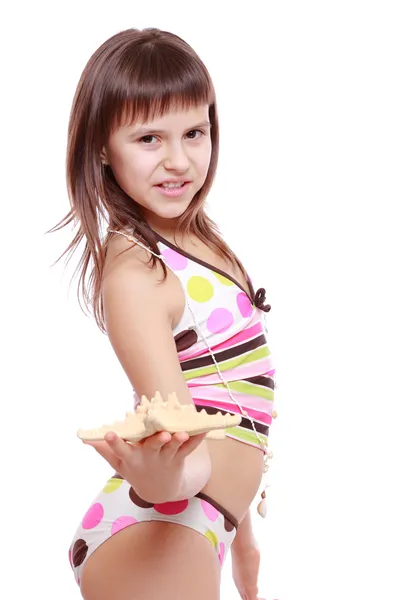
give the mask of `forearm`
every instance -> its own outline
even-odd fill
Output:
[[[258,579],[261,559],[257,541],[252,530],[250,512],[249,510],[239,525],[236,536],[231,546],[232,568],[232,576],[240,596],[244,600],[254,600],[259,598],[258,591]]]
[[[234,539],[231,547],[232,553],[242,553],[254,548],[258,547],[257,541],[252,528],[250,509],[249,509],[239,525],[236,535]]]

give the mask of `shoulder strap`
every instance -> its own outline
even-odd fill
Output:
[[[169,266],[165,260],[163,256],[156,253],[147,246],[135,238],[132,234],[128,234],[124,232],[107,228],[107,231],[110,232],[116,233],[122,235],[128,239],[128,240],[133,242],[137,244],[155,256],[160,259],[168,266]]]

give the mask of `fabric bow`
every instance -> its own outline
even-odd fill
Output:
[[[266,305],[264,304],[266,299],[266,292],[265,288],[259,288],[256,293],[255,296],[254,303],[256,307],[264,311],[265,312],[269,312],[271,309],[271,305],[267,304]]]

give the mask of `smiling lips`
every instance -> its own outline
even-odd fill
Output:
[[[165,195],[172,197],[177,197],[182,195],[187,189],[191,182],[185,181],[179,182],[166,182],[163,184],[158,184],[154,187],[156,187]]]
[[[171,184],[180,184],[189,183],[189,180],[183,179],[172,179],[170,180],[164,180],[158,184],[156,185]]]

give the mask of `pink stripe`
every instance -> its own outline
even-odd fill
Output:
[[[211,386],[190,386],[189,388],[192,398],[195,397],[201,401],[218,402],[222,408],[232,404],[230,397],[226,388]],[[244,394],[233,391],[232,394],[244,408],[249,407],[253,410],[262,413],[272,414],[274,407],[274,402],[261,397],[247,394]],[[223,410],[229,410],[227,407]]]
[[[228,402],[224,403],[200,399],[193,397],[194,404],[197,406],[211,406],[211,407],[223,410],[223,411],[241,415],[245,417],[247,416],[242,414],[240,410],[236,403]],[[264,424],[269,425],[272,423],[272,419],[271,415],[251,409],[242,400],[242,395],[238,400],[241,405],[243,410],[247,411],[248,415],[252,418]]]
[[[203,355],[209,354],[209,350],[207,346],[204,345],[204,341],[200,338],[200,342],[197,343],[192,347],[186,350],[181,351],[178,353],[179,361],[181,362],[185,360],[189,360],[196,357]],[[195,351],[193,349],[197,347],[199,347],[199,345],[201,346],[199,350]]]
[[[237,334],[228,340],[212,348],[213,351],[218,351],[223,349],[230,348],[253,337],[262,332],[262,326],[261,322]]]
[[[229,380],[235,381],[236,380],[245,379],[249,377],[264,375],[273,371],[273,367],[272,354],[270,356],[248,364],[236,367],[226,371],[221,371],[223,378],[229,382]],[[187,386],[196,385],[204,385],[216,383],[222,383],[218,373],[211,373],[213,374],[206,375],[188,380],[187,381]]]
[[[263,332],[263,328],[262,321],[258,318],[257,322],[249,327],[232,336],[223,342],[213,346],[212,340],[208,340],[213,352],[228,348],[247,340],[258,334]],[[178,353],[179,359],[180,361],[187,360],[200,356],[204,354],[209,354],[209,350],[208,347],[204,347],[204,342],[201,338],[198,343],[193,347]],[[196,351],[192,350],[201,343],[201,347]]]

